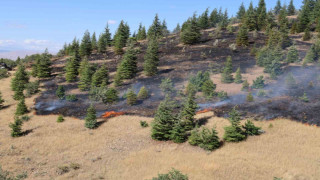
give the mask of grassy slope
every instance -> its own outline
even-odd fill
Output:
[[[12,93],[10,89],[10,78],[1,80],[0,89],[9,107],[0,111],[0,163],[4,169],[18,173],[28,171],[28,179],[98,179],[103,177],[107,179],[150,179],[158,173],[165,173],[173,167],[187,173],[191,179],[271,179],[275,176],[287,179],[316,179],[320,177],[319,162],[320,141],[319,140],[320,132],[318,128],[308,126],[288,120],[281,119],[269,122],[256,122],[257,125],[262,126],[266,133],[258,137],[250,137],[246,142],[228,144],[210,154],[197,147],[193,147],[186,143],[180,145],[169,142],[157,142],[150,139],[150,128],[140,128],[139,121],[144,120],[151,122],[151,118],[131,116],[123,116],[110,119],[95,130],[88,130],[84,128],[83,121],[67,117],[64,123],[56,123],[57,116],[35,116],[31,111],[32,119],[24,124],[23,130],[34,130],[26,136],[14,139],[10,137],[10,130],[8,125],[13,119],[16,103],[11,97]],[[216,126],[221,138],[223,133],[223,127],[228,125],[228,121],[221,118],[212,117],[212,114],[208,113],[197,117],[210,116],[206,126],[211,127]],[[72,170],[68,173],[61,175],[56,174],[59,166],[73,163],[80,163],[80,170]],[[33,98],[28,98],[26,102],[29,107],[33,106]],[[271,122],[274,128],[267,128]]]

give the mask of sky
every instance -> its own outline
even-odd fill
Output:
[[[248,8],[250,1],[228,0],[111,0],[21,0],[0,0],[0,51],[30,50],[35,51],[43,51],[47,47],[51,53],[59,51],[65,42],[71,42],[74,37],[82,38],[84,32],[88,29],[90,33],[96,32],[97,38],[108,22],[112,35],[114,33],[118,25],[121,20],[128,22],[132,34],[136,29],[137,31],[140,22],[148,28],[152,22],[156,12],[161,20],[165,19],[169,30],[172,30],[178,23],[182,23],[195,12],[200,15],[208,6],[210,11],[214,8],[227,8],[230,16],[235,15],[242,1]],[[267,9],[272,9],[275,5],[277,0],[266,0]],[[303,0],[295,0],[294,5],[299,9]],[[254,7],[257,5],[259,0],[253,0]]]

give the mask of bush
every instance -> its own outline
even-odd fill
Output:
[[[14,137],[18,137],[23,135],[22,131],[22,127],[23,121],[17,117],[15,117],[15,119],[14,123],[10,123],[9,127],[11,128],[11,136]]]
[[[213,83],[211,79],[207,79],[209,80],[206,80],[203,84],[201,88],[203,93],[205,97],[211,97],[215,95],[216,84]]]
[[[166,94],[170,94],[174,92],[175,91],[174,88],[172,80],[169,78],[165,78],[167,79],[163,79],[161,82],[160,86],[159,86],[163,93]]]
[[[252,88],[256,89],[260,89],[264,88],[265,84],[264,83],[264,78],[263,80],[264,77],[263,76],[259,76],[258,78],[257,76],[257,79],[253,81],[253,83]]]
[[[137,96],[138,99],[143,100],[147,99],[149,95],[148,92],[144,86],[142,87],[141,87]]]
[[[240,90],[244,91],[248,91],[250,87],[250,85],[247,80],[244,80],[242,84],[242,89]]]
[[[119,98],[118,95],[118,91],[116,89],[112,88],[108,88],[103,94],[102,98],[102,102],[106,104],[108,103],[112,103],[116,102]]]
[[[299,99],[303,101],[304,102],[309,102],[309,99],[306,93],[304,93],[303,96],[302,95]]]
[[[188,176],[183,174],[180,171],[173,169],[168,173],[166,174],[158,174],[158,177],[155,177],[151,179],[153,180],[188,180]]]
[[[76,170],[80,169],[80,164],[76,163],[71,163],[70,166],[71,169]]]
[[[24,121],[29,121],[30,119],[30,117],[26,115],[22,116],[21,115],[21,120]]]
[[[25,103],[25,99],[24,98],[20,100],[17,106],[15,114],[16,116],[20,116],[25,114],[28,113],[27,107]]]
[[[131,106],[136,104],[137,102],[137,96],[133,90],[134,89],[130,89],[128,93],[127,94],[127,104]]]
[[[60,123],[64,121],[64,119],[62,115],[59,115],[57,119],[57,122]]]
[[[253,102],[254,100],[253,96],[251,92],[249,92],[246,98],[246,101],[249,102]]]
[[[228,94],[226,93],[228,92],[222,91],[217,93],[219,94],[217,95],[220,100],[225,100],[229,98]]]
[[[140,121],[140,126],[143,127],[148,127],[150,125],[145,121]]]
[[[260,132],[261,128],[260,127],[256,127],[253,123],[252,121],[248,120],[247,121],[243,127],[245,130],[245,134],[251,136],[258,135],[262,134]]]
[[[66,98],[67,101],[74,102],[78,100],[77,96],[73,94],[69,95],[67,95]]]
[[[229,114],[229,120],[231,124],[231,126],[224,127],[225,131],[225,133],[223,137],[224,140],[228,142],[238,142],[243,140],[246,138],[245,131],[244,133],[240,126],[240,115],[238,111],[237,112],[235,108],[233,108],[231,112]]]
[[[206,71],[206,72],[199,71],[197,74],[190,77],[189,82],[190,84],[194,85],[195,89],[197,90],[195,91],[200,91],[203,89],[201,89],[204,83],[205,82],[209,80],[210,80],[210,76],[209,72]]]
[[[220,143],[219,138],[215,129],[214,128],[210,131],[208,128],[204,127],[200,132],[198,129],[196,129],[191,132],[191,136],[189,138],[189,143],[194,146],[198,146],[206,150],[207,150],[211,151],[220,147]]]
[[[0,69],[0,79],[6,78],[9,77],[8,70],[6,69]]]
[[[29,97],[30,97],[35,94],[39,92],[39,85],[40,85],[39,81],[34,81],[36,82],[30,82],[27,84],[26,85],[26,96]]]
[[[95,109],[92,104],[87,110],[87,113],[85,119],[85,127],[91,129],[93,129],[97,127],[97,124],[96,111]]]
[[[60,85],[59,84],[57,91],[56,89],[56,94],[59,99],[63,100],[65,97],[65,91],[64,86]]]
[[[257,96],[260,97],[266,97],[267,95],[265,91],[261,89],[260,91],[259,89]]]

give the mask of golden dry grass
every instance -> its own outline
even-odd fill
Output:
[[[11,97],[12,93],[9,87],[10,78],[1,80],[0,89],[9,107],[0,111],[0,163],[4,169],[17,173],[28,171],[28,179],[117,179],[132,180],[149,179],[160,173],[165,173],[173,167],[189,175],[191,180],[220,179],[238,179],[242,180],[255,179],[270,180],[275,176],[290,180],[299,179],[320,179],[320,133],[319,128],[307,126],[296,122],[282,119],[265,122],[254,122],[267,132],[263,135],[255,137],[249,137],[246,141],[238,143],[228,143],[216,151],[209,153],[197,147],[190,146],[188,143],[176,144],[169,142],[155,142],[150,137],[150,128],[141,128],[139,124],[140,119],[150,123],[152,119],[143,117],[131,116],[123,116],[110,119],[95,130],[86,129],[82,120],[67,117],[64,123],[56,123],[57,116],[40,116],[32,115],[32,119],[23,125],[23,130],[33,130],[30,134],[17,138],[11,138],[8,125],[13,119],[16,103]],[[208,115],[209,119],[206,127],[216,127],[221,138],[223,134],[223,127],[229,124],[226,119],[214,117],[211,112],[197,115],[197,119]],[[58,167],[64,165],[70,165],[70,163],[79,163],[81,168],[62,175],[57,174]],[[33,98],[29,98],[25,101],[29,107],[33,106]],[[271,122],[274,127],[268,128]]]

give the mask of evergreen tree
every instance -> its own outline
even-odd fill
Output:
[[[221,28],[225,29],[228,25],[229,23],[228,13],[227,8],[222,16],[220,16],[221,18],[220,24],[219,24]]]
[[[104,41],[107,46],[111,46],[112,38],[111,40],[111,35],[108,23],[105,28],[105,30],[103,34],[104,38]]]
[[[31,74],[33,77],[37,77],[38,75],[38,65],[40,62],[40,56],[38,57],[36,57],[34,63],[32,65],[32,69]]]
[[[126,96],[127,100],[127,104],[131,106],[135,105],[137,102],[137,96],[133,90],[134,89],[130,89],[127,94]]]
[[[96,112],[95,107],[94,109],[93,105],[89,105],[91,106],[87,109],[87,113],[85,119],[85,127],[91,129],[93,129],[97,127],[97,123]]]
[[[25,99],[23,97],[19,102],[17,106],[15,114],[16,116],[20,116],[26,114],[28,112],[27,107],[25,103]]]
[[[238,84],[241,84],[243,82],[241,72],[240,67],[239,67],[236,72],[235,79],[235,81],[234,82]]]
[[[20,118],[16,117],[15,116],[15,120],[14,123],[10,123],[9,127],[11,128],[11,136],[14,137],[18,137],[23,135],[22,130],[22,126],[23,122]]]
[[[164,19],[161,26],[162,32],[162,36],[166,36],[170,33],[168,29],[167,28],[167,24],[165,20]]]
[[[171,134],[171,132],[176,121],[176,118],[173,113],[173,106],[174,108],[173,102],[169,100],[169,97],[166,97],[166,99],[160,103],[156,112],[154,119],[152,123],[152,128],[151,135],[152,139],[163,141],[165,141],[170,140]]]
[[[179,119],[174,125],[173,128],[170,133],[171,133],[170,138],[173,142],[178,143],[182,143],[186,141],[187,139],[186,131],[185,131],[184,127]]]
[[[209,80],[206,80],[203,84],[201,88],[204,95],[204,96],[209,97],[211,97],[215,95],[216,84],[213,83],[211,79],[207,79]]]
[[[52,65],[50,58],[50,56],[47,49],[46,49],[44,53],[41,56],[39,63],[37,65],[37,74],[38,72],[37,76],[40,78],[46,78],[51,76],[51,70],[52,72],[51,63]]]
[[[299,56],[298,51],[295,46],[294,44],[293,46],[292,46],[289,48],[286,60],[287,63],[291,63],[298,62],[299,60]]]
[[[304,33],[303,37],[303,41],[309,41],[311,38],[310,30],[308,26],[307,29],[306,27]]]
[[[237,18],[241,20],[245,17],[246,11],[244,4],[242,3],[240,7],[239,8],[238,12],[237,13]]]
[[[110,103],[114,103],[115,102],[119,99],[117,90],[113,88],[108,88],[105,92],[102,97],[102,102],[106,104]]]
[[[195,13],[193,16],[186,25],[185,29],[182,30],[180,37],[181,37],[181,41],[185,44],[193,44],[198,43],[201,37],[200,28],[198,27],[196,15]]]
[[[103,65],[93,74],[92,78],[92,82],[91,86],[94,87],[102,87],[103,84],[107,85],[109,81],[109,77],[108,70],[106,66],[107,65]]]
[[[90,34],[88,30],[85,31],[87,32],[85,32],[80,45],[80,55],[83,56],[89,56],[91,54],[92,50],[92,44]]]
[[[245,134],[241,128],[240,125],[240,115],[238,111],[234,108],[233,108],[231,112],[229,114],[229,120],[231,124],[231,126],[228,126],[223,129],[225,129],[225,133],[223,137],[225,141],[230,142],[238,142],[243,140],[246,138]]]
[[[122,54],[123,52],[123,46],[124,48],[129,37],[129,31],[128,33],[129,28],[128,27],[124,22],[125,21],[121,21],[114,37],[114,49],[117,55],[118,54]]]
[[[299,26],[298,28],[299,32],[303,32],[309,25],[311,21],[312,13],[311,15],[312,11],[312,3],[311,1],[313,0],[304,0],[303,3],[303,5],[299,14],[298,18],[299,22]]]
[[[248,46],[249,44],[248,39],[249,39],[248,35],[248,31],[246,25],[243,25],[241,26],[236,39],[236,44],[239,46]]]
[[[233,71],[232,64],[232,60],[231,56],[228,56],[225,65],[223,72],[221,75],[221,82],[226,83],[232,83],[234,80],[232,73]]]
[[[143,27],[141,23],[140,23],[137,35],[137,40],[145,40],[147,35],[146,34],[146,30],[144,25]]]
[[[82,91],[86,91],[90,89],[91,83],[93,72],[94,72],[92,67],[91,65],[87,65],[87,67],[86,65],[80,74],[80,80],[78,84],[78,88]]]
[[[80,63],[79,69],[78,70],[78,74],[81,75],[86,67],[89,66],[89,62],[87,58],[88,57],[84,57]]]
[[[296,21],[295,20],[292,24],[292,26],[290,30],[290,34],[296,34],[298,31],[298,26]]]
[[[158,44],[157,40],[152,40],[148,43],[148,47],[146,53],[144,57],[144,71],[147,76],[155,76],[153,75],[157,74],[157,68],[159,64],[159,58],[158,54],[159,52],[158,48]]]
[[[220,147],[220,143],[219,139],[218,134],[215,128],[212,128],[211,131],[207,128],[205,126],[200,133],[201,139],[201,143],[198,145],[202,148],[206,150],[212,151],[219,148]]]
[[[274,12],[277,16],[279,14],[281,9],[282,9],[281,1],[279,0],[278,0],[276,5],[274,9]]]
[[[76,38],[76,36],[73,40],[71,46],[70,44],[70,48],[68,54],[68,55],[73,54],[74,54],[77,50],[78,52],[80,47],[79,42]]]
[[[253,31],[253,30],[257,29],[256,13],[253,6],[252,2],[251,2],[248,9],[246,13],[245,19],[245,23],[247,26],[249,30],[249,31]]]
[[[253,102],[254,100],[253,96],[251,92],[249,92],[246,98],[246,101],[249,102]]]
[[[162,31],[163,33],[162,28],[162,26],[158,17],[158,14],[156,14],[152,24],[149,28],[148,30],[147,37],[148,35],[148,39],[157,39],[163,36]]]
[[[3,107],[3,103],[5,102],[2,96],[2,93],[0,91],[0,109],[4,108]]]
[[[289,16],[291,16],[295,15],[295,7],[293,3],[293,0],[290,0],[290,1],[287,11]]]
[[[64,86],[60,85],[59,85],[56,91],[56,95],[60,100],[61,98],[61,100],[65,98],[65,91]]]
[[[118,67],[116,75],[116,79],[122,80],[125,79],[130,79],[134,77],[138,71],[137,68],[137,59],[136,52],[134,49],[133,45],[130,45],[127,50],[123,57],[121,62],[119,66]]]
[[[91,41],[92,49],[93,50],[97,50],[98,47],[97,42],[95,31],[92,35]]]
[[[59,115],[57,119],[57,122],[60,123],[64,121],[64,119],[62,115]]]
[[[250,85],[247,80],[244,80],[242,84],[242,91],[248,91],[250,87]]]
[[[252,88],[256,89],[260,89],[264,88],[265,84],[264,83],[264,79],[262,78],[265,78],[261,75],[262,76],[257,77],[255,81],[254,79],[253,82]]]
[[[105,39],[106,39],[104,34],[100,34],[98,42],[98,52],[101,53],[107,50],[106,49],[107,44]]]
[[[147,99],[149,96],[147,89],[146,89],[144,85],[143,87],[141,87],[137,96],[138,99],[141,100]]]
[[[195,101],[195,96],[192,94],[190,94],[187,99],[183,106],[183,107],[180,113],[179,114],[179,119],[183,125],[185,130],[188,131],[192,130],[195,126],[195,119],[194,117],[196,114],[197,105]]]
[[[247,121],[243,127],[245,131],[245,134],[251,136],[259,135],[261,134],[260,132],[261,128],[260,127],[256,127],[253,123],[252,121],[248,120]]]
[[[199,26],[201,29],[205,29],[209,28],[209,20],[208,15],[209,9],[207,8],[204,13],[200,16],[198,22]]]
[[[265,1],[264,0],[260,0],[258,6],[256,14],[257,12],[257,26],[258,30],[264,30],[266,27],[267,14]]]
[[[79,66],[78,62],[75,57],[74,55],[72,58],[67,61],[66,70],[66,72],[65,77],[67,82],[75,82],[77,80],[78,70],[78,66]]]
[[[179,22],[173,31],[173,33],[180,33],[181,32],[181,28]]]
[[[24,92],[25,86],[25,85],[29,83],[29,77],[26,71],[25,72],[25,68],[22,64],[20,65],[19,65],[17,70],[14,75],[14,76],[11,81],[11,88],[14,92],[14,94],[13,98],[16,100],[18,100],[24,97],[23,90]]]
[[[216,8],[214,9],[213,10],[210,15],[209,19],[209,23],[211,27],[215,27],[219,20],[218,16],[218,12]]]

